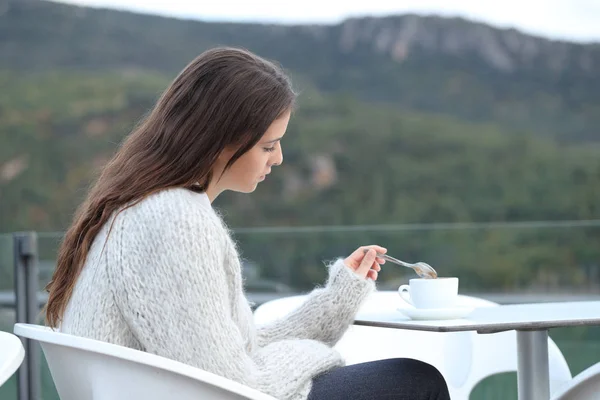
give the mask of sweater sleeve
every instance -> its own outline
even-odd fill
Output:
[[[259,327],[257,328],[258,345],[263,346],[281,340],[295,338],[316,340],[333,347],[348,329],[365,298],[374,290],[376,284],[371,280],[360,277],[344,264],[343,260],[339,259],[329,267],[329,277],[325,287],[313,290],[308,296],[307,300],[297,309],[293,311],[285,317]]]
[[[159,210],[151,217],[137,218],[135,213],[128,214],[115,223],[113,233],[117,235],[117,246],[109,253],[109,274],[116,303],[131,330],[145,351],[182,362],[242,383],[282,400],[297,398],[300,391],[307,394],[313,377],[343,363],[338,353],[320,342],[309,340],[283,340],[252,351],[232,316],[232,296],[228,285],[229,273],[224,266],[223,233],[205,210],[198,212],[188,209],[174,212]]]

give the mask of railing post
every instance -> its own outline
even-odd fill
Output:
[[[16,322],[36,324],[39,312],[39,307],[37,295],[38,291],[38,253],[37,234],[33,232],[21,232],[13,234],[15,291],[16,295]],[[41,400],[40,351],[39,345],[32,340],[21,338],[26,352],[24,360],[17,373],[18,389],[18,400]]]

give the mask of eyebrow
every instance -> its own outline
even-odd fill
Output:
[[[273,143],[274,143],[281,140],[283,138],[282,137],[268,141],[262,143],[268,144]]]

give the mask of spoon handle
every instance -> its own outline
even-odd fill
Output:
[[[385,254],[379,254],[378,252],[377,256],[393,263],[395,263],[402,266],[410,268],[413,268],[413,265],[402,261],[395,258],[387,255]]]
[[[391,262],[405,267],[412,268],[414,269],[414,265],[397,259],[386,254],[377,253],[376,256],[384,259]],[[366,253],[368,250],[363,251]]]

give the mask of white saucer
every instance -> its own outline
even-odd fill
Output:
[[[463,318],[469,314],[474,310],[474,307],[456,306],[458,307],[447,308],[425,309],[418,309],[413,307],[405,308],[397,308],[401,313],[413,320],[446,320]]]

